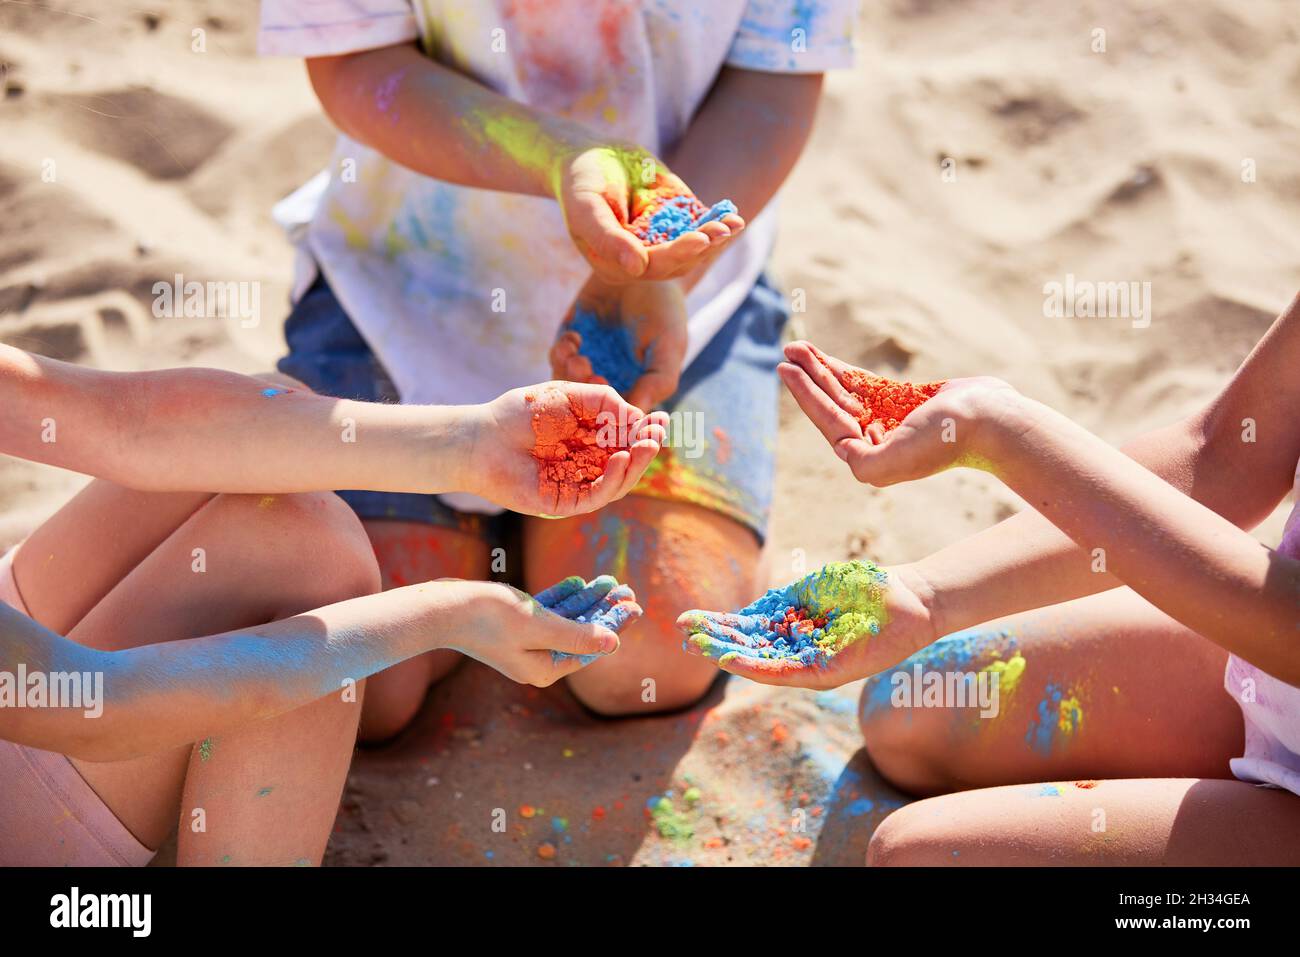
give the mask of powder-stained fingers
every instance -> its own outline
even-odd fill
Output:
[[[844,378],[851,367],[823,353],[810,343],[803,341],[788,343],[784,351],[787,360],[801,369],[815,385],[822,391],[857,424],[865,410],[862,399],[844,384]],[[861,437],[860,425],[850,433]]]
[[[729,673],[764,684],[801,687],[821,687],[828,684],[821,676],[820,668],[792,659],[765,658],[734,652],[723,654],[717,661],[718,667]]]
[[[643,612],[640,606],[636,602],[634,592],[628,584],[619,584],[579,617],[578,621],[589,621],[617,632],[628,623],[641,616]]]
[[[551,609],[559,602],[572,596],[586,587],[587,583],[581,576],[572,575],[539,592],[534,596],[535,600],[545,608]]]
[[[680,615],[677,621],[677,628],[693,633],[702,633],[718,640],[732,643],[743,648],[753,648],[757,643],[753,635],[764,630],[766,626],[765,621],[754,616],[739,614],[691,610]]]
[[[710,241],[708,236],[702,232],[692,229],[665,243],[647,248],[649,263],[640,278],[647,280],[660,280],[672,278],[683,274],[698,265],[700,257],[710,249]]]
[[[597,271],[608,278],[619,280],[647,278],[649,259],[640,241],[628,231],[605,199],[593,192],[582,192],[565,210],[571,234],[580,241],[579,246]]]
[[[746,657],[756,657],[755,652],[752,648],[716,637],[702,632],[697,632],[689,635],[683,643],[684,650],[692,654],[717,661],[728,655]]]
[[[568,595],[554,604],[550,609],[562,618],[574,619],[590,610],[602,599],[617,587],[618,583],[611,575],[601,575],[591,580],[581,589]]]
[[[621,632],[624,627],[643,616],[644,612],[640,605],[634,600],[625,600],[619,602],[597,617],[592,622],[616,632]]]
[[[632,456],[628,450],[620,450],[609,457],[605,465],[604,473],[588,487],[580,488],[578,492],[579,505],[582,511],[589,512],[598,509],[620,497],[626,483]]]
[[[805,369],[795,363],[783,362],[778,367],[779,376],[804,413],[832,445],[846,438],[862,438],[863,434],[859,420],[813,379]]]
[[[619,648],[618,633],[595,623],[553,619],[538,629],[534,637],[535,647],[539,650],[577,657],[612,654]]]

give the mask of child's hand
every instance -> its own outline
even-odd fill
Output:
[[[469,413],[473,435],[470,455],[463,468],[466,489],[519,513],[563,517],[590,512],[622,497],[635,485],[666,439],[667,415],[661,412],[647,414],[623,400],[607,385],[552,382],[513,390]]]
[[[818,689],[832,688],[886,669],[935,640],[923,581],[905,565],[889,571],[868,562],[834,563],[784,588],[773,590],[737,613],[692,610],[680,615],[677,626],[688,634],[683,648],[691,653],[713,659],[722,670],[763,683]]]
[[[734,212],[685,232],[673,240],[647,247],[628,227],[655,199],[668,195],[693,195],[688,187],[651,154],[637,147],[597,146],[566,156],[556,178],[556,192],[571,238],[598,275],[612,282],[667,279],[683,275],[701,265],[707,253],[718,253],[732,237],[744,228],[744,220]]]
[[[785,347],[787,361],[778,367],[779,374],[796,401],[859,481],[880,487],[920,478],[953,466],[991,467],[991,451],[982,440],[987,422],[1013,412],[1020,394],[1003,381],[989,377],[964,378],[918,386],[887,381],[826,355],[807,342],[794,342]],[[898,388],[898,405],[884,413],[870,405],[872,397],[862,395],[862,383],[867,380]],[[899,419],[889,417],[890,411],[899,413]]]
[[[461,621],[450,621],[448,646],[488,665],[514,681],[544,687],[619,649],[618,631],[643,614],[630,588],[605,575],[588,583],[574,575],[534,597],[501,583],[456,581],[463,592]]]
[[[687,348],[687,316],[684,296],[678,284],[670,281],[612,285],[594,276],[585,285],[561,328],[550,353],[552,371],[556,379],[578,382],[609,383],[634,406],[653,409],[676,391]]]

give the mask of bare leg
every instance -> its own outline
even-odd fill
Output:
[[[23,545],[15,571],[20,589],[42,623],[65,622],[87,603],[94,606],[69,632],[69,637],[91,647],[112,650],[218,632],[272,620],[375,590],[379,581],[359,523],[335,496],[324,494],[274,496],[160,497],[160,510],[181,523],[166,535],[150,517],[149,497],[96,482]],[[278,806],[272,829],[309,860],[324,846],[342,783],[360,707],[329,698],[269,722],[255,733],[227,738],[223,774],[234,780],[237,768],[275,767],[289,781],[311,776],[312,784],[293,807]],[[103,763],[73,762],[83,777],[142,843],[155,848],[174,825],[191,748],[125,762]],[[209,821],[241,821],[234,808],[241,795],[223,785],[219,801],[206,809]],[[281,861],[273,845],[262,859],[257,838],[223,828],[227,840],[247,843],[242,863]],[[115,544],[101,551],[91,532],[105,527],[114,513]],[[62,576],[70,564],[80,564],[85,577],[50,578],[59,563]],[[92,593],[114,574],[121,579],[101,598]],[[183,826],[180,859],[186,860],[191,843]],[[337,756],[333,764],[323,758],[320,747]]]
[[[678,614],[691,608],[740,607],[752,599],[757,585],[760,547],[752,531],[724,515],[690,504],[659,500],[633,494],[593,514],[561,521],[529,519],[525,531],[525,579],[531,592],[564,576],[610,574],[632,586],[646,615],[625,631],[619,653],[582,670],[568,679],[570,690],[590,709],[606,715],[640,714],[686,706],[701,697],[718,674],[711,662],[682,653],[682,637],[675,624]]]
[[[368,520],[364,525],[379,563],[383,590],[440,578],[486,579],[489,574],[488,545],[472,534],[454,529],[398,520]],[[359,737],[366,742],[384,741],[399,733],[416,715],[431,684],[446,676],[463,657],[454,651],[438,650],[405,661],[369,678]]]
[[[1235,780],[1164,778],[1101,781],[1086,790],[1071,782],[1009,786],[963,792],[920,801],[901,808],[880,823],[868,848],[868,865],[1051,865],[1300,866],[1300,843],[1283,836],[1300,834],[1300,798],[1288,792],[1261,788]]]
[[[901,789],[921,796],[975,787],[1053,779],[1150,776],[1210,777],[1227,775],[1227,759],[1240,753],[1245,734],[1239,709],[1222,688],[1226,652],[1171,619],[1126,588],[985,624],[956,640],[931,646],[898,667],[909,672],[919,660],[926,670],[978,671],[1021,655],[1025,667],[1012,692],[1002,694],[998,717],[981,720],[973,710],[898,708],[890,706],[891,671],[871,679],[863,694],[862,725],[868,751],[884,776]]]

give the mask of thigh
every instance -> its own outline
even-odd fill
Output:
[[[203,506],[142,560],[68,633],[81,645],[109,651],[224,632],[285,617],[374,590],[373,568],[360,525],[333,496],[325,493],[287,496],[218,496]],[[156,848],[174,824],[190,748],[186,747],[122,762],[100,763],[72,760],[79,773],[133,834],[145,845]],[[333,724],[316,715],[321,731],[333,730]],[[355,722],[360,708],[353,706],[343,719]],[[282,729],[297,719],[289,718],[272,722]],[[289,752],[278,758],[288,764],[295,760]],[[193,555],[201,548],[201,564]]]
[[[868,852],[868,864],[929,866],[936,865],[1300,866],[1300,843],[1288,838],[1300,833],[1300,798],[1290,792],[1261,788],[1237,780],[1162,778],[1092,782],[1016,785],[962,792],[915,802],[895,812],[877,828]]]
[[[1059,778],[1140,777],[1211,777],[1228,775],[1228,759],[1241,753],[1244,731],[1240,710],[1222,688],[1227,652],[1174,621],[1130,590],[1118,590],[1008,618],[943,639],[868,682],[862,698],[862,723],[868,751],[886,777],[910,793],[931,794],[960,789]],[[996,717],[981,718],[977,709],[894,707],[894,674],[915,675],[918,665],[923,673],[978,672],[995,669],[1002,677]]]
[[[529,519],[525,526],[525,576],[527,589],[534,592],[572,573],[588,578],[607,573],[632,586],[646,614],[626,630],[619,653],[591,665],[567,679],[572,690],[588,706],[603,713],[626,713],[682,706],[701,696],[718,674],[710,662],[683,653],[676,618],[690,608],[739,607],[751,600],[757,586],[760,547],[752,530],[722,514],[685,503],[655,500],[633,494],[591,515],[559,521]]]
[[[55,632],[66,635],[110,590],[213,496],[205,493],[148,493],[131,490],[104,480],[93,480],[27,538],[17,554],[14,567],[15,578],[31,616]]]

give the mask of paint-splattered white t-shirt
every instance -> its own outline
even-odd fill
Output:
[[[301,295],[320,268],[342,304],[389,372],[404,402],[457,404],[485,401],[510,388],[550,378],[547,354],[561,320],[590,271],[569,238],[556,201],[463,187],[419,175],[342,136],[330,168],[277,207],[277,218],[290,227],[301,253],[294,295]],[[852,64],[851,28],[857,0],[318,0],[264,0],[259,44],[262,53],[303,57],[331,55],[418,40],[427,54],[515,100],[568,117],[620,140],[632,140],[660,155],[681,137],[724,65],[764,71],[819,72]],[[690,316],[688,361],[702,349],[746,296],[771,249],[775,208],[770,206],[730,245],[687,299]]]

